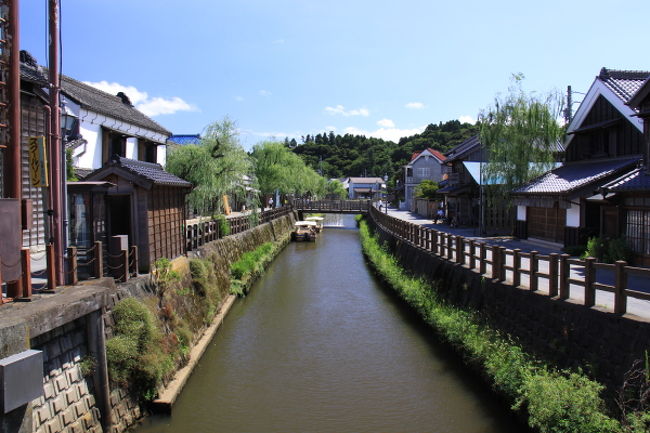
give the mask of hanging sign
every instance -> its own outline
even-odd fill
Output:
[[[48,171],[46,145],[46,141],[44,136],[29,136],[28,141],[29,167],[30,180],[33,187],[49,187],[48,176]]]

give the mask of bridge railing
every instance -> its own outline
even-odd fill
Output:
[[[372,200],[321,200],[299,199],[294,199],[290,202],[294,209],[302,211],[319,212],[338,212],[343,213],[347,212],[356,213],[367,213],[372,204]]]
[[[369,215],[381,229],[396,237],[443,259],[457,264],[494,280],[563,300],[571,298],[588,307],[596,306],[596,290],[613,293],[613,301],[601,298],[597,304],[605,303],[616,313],[622,314],[628,311],[628,298],[650,301],[650,293],[630,286],[636,285],[646,289],[650,284],[650,269],[630,266],[624,261],[618,261],[614,264],[598,263],[595,258],[575,259],[566,254],[553,253],[545,255],[536,251],[524,252],[519,249],[510,250],[504,247],[470,239],[429,228],[390,216],[371,206]],[[631,278],[637,278],[636,284],[631,284]],[[640,307],[647,311],[648,305]]]

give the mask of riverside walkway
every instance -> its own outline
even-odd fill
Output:
[[[509,250],[518,250],[522,255],[516,258],[514,254],[505,254],[505,270],[503,280],[513,285],[515,259],[519,262],[517,268],[522,270],[516,278],[520,278],[518,286],[530,288],[531,283],[530,274],[525,271],[530,269],[530,252],[546,255],[563,253],[549,246],[540,245],[535,243],[506,236],[494,237],[481,237],[475,228],[453,228],[446,224],[436,223],[415,213],[390,208],[382,212],[391,217],[454,236],[462,236],[465,240],[480,243],[493,247],[503,247]],[[627,272],[625,276],[626,289],[637,292],[640,297],[645,297],[649,299],[641,299],[630,296],[626,297],[627,314],[636,316],[645,320],[650,320],[650,273],[643,275],[643,271],[632,273]],[[607,290],[605,286],[616,286],[616,276],[614,265],[597,265],[591,283],[595,288],[594,307],[610,312],[615,311],[615,295],[611,290]],[[574,263],[570,263],[566,284],[568,289],[568,301],[585,305],[585,266]],[[535,260],[537,268],[536,291],[549,296],[550,260]],[[494,258],[490,247],[486,252],[485,274],[492,275],[492,263]],[[463,263],[469,265],[470,245],[465,242]],[[568,262],[577,262],[577,257],[571,257]]]

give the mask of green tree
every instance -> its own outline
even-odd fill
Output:
[[[221,210],[223,195],[233,193],[243,193],[243,180],[245,176],[253,173],[253,165],[252,161],[240,144],[237,135],[235,123],[226,117],[221,121],[215,122],[205,128],[200,144],[181,146],[172,149],[168,157],[166,169],[170,172],[192,183],[194,188],[188,197],[190,205],[201,214],[210,215]]]
[[[431,180],[423,180],[415,189],[415,197],[420,198],[433,199],[437,197],[437,192],[439,188],[438,183]]]
[[[562,111],[562,99],[557,92],[542,97],[524,92],[522,86],[523,74],[513,74],[511,86],[506,97],[496,97],[493,105],[482,111],[479,117],[481,142],[487,151],[488,160],[484,170],[485,181],[489,186],[486,190],[489,206],[502,206],[510,203],[510,194],[513,189],[538,176],[552,168],[557,149],[557,144],[563,135],[564,129],[557,121]]]

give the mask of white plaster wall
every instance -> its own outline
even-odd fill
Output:
[[[167,146],[165,145],[158,145],[157,148],[157,162],[164,167],[165,167],[166,163],[167,150]]]
[[[566,227],[580,227],[580,204],[571,203],[571,207],[566,211]]]
[[[76,159],[75,166],[82,168],[89,168],[96,169],[102,166],[101,126],[101,124],[87,122],[82,120],[80,124],[80,133],[87,142],[87,144],[78,147],[74,155]]]
[[[126,141],[126,152],[125,154],[126,158],[134,159],[137,160],[139,155],[138,154],[138,139],[134,137],[129,137]]]
[[[526,206],[520,205],[518,205],[517,208],[517,220],[520,221],[526,221]]]

